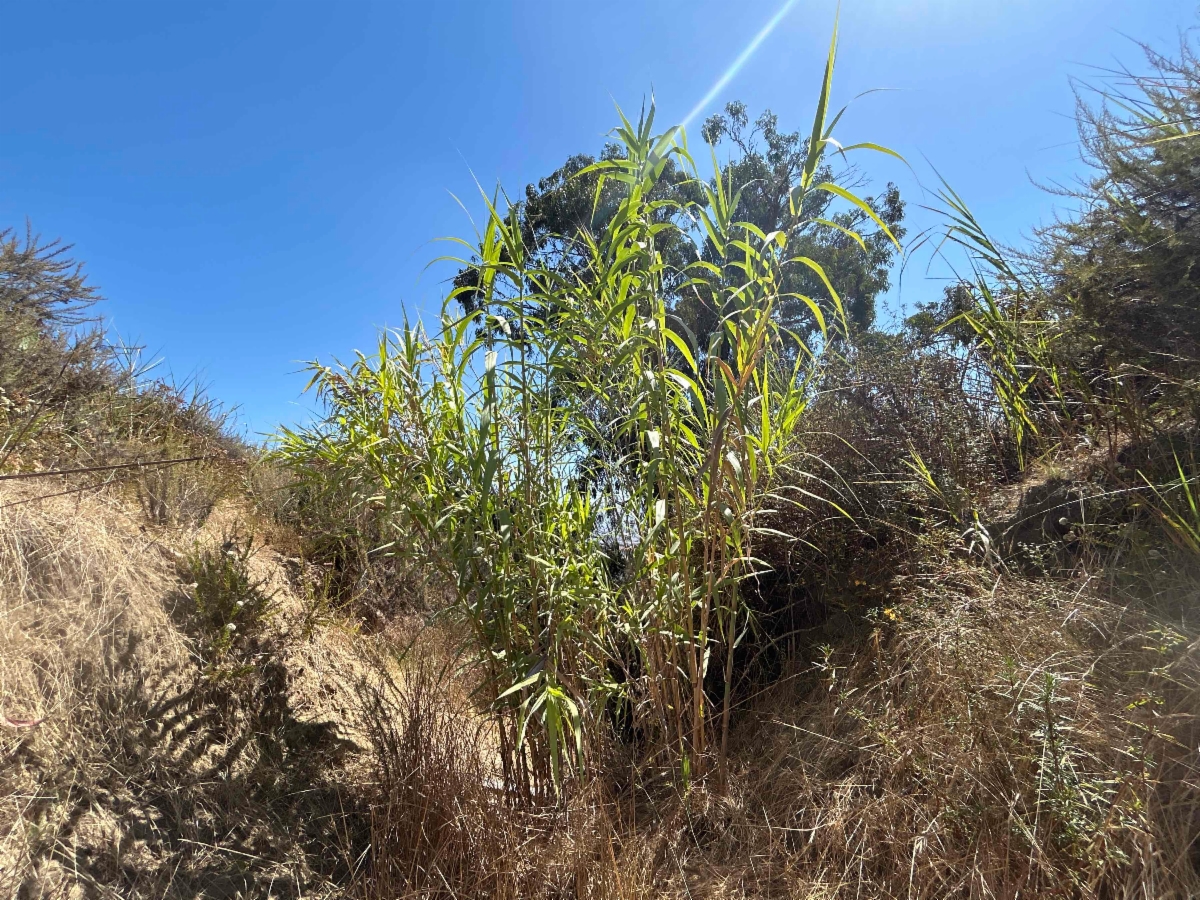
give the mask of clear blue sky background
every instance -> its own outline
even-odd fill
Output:
[[[499,181],[516,193],[578,151],[597,151],[614,119],[613,100],[634,111],[653,87],[663,121],[681,119],[779,7],[779,2],[712,0],[461,2],[181,2],[48,2],[8,3],[0,20],[0,224],[22,227],[27,217],[44,236],[68,239],[108,299],[103,309],[121,334],[164,356],[176,375],[201,374],[215,395],[242,408],[242,423],[253,434],[308,416],[298,362],[369,346],[379,326],[399,324],[403,307],[432,319],[440,305],[442,273],[421,271],[440,251],[435,236],[470,234],[470,224],[449,193],[472,195],[472,172],[489,187]],[[1070,178],[1079,172],[1069,76],[1090,77],[1090,67],[1140,62],[1132,37],[1168,48],[1195,19],[1195,0],[844,0],[836,99],[842,102],[869,88],[895,88],[856,102],[840,137],[886,143],[914,161],[915,174],[884,158],[868,163],[873,177],[900,183],[918,228],[930,220],[916,210],[932,161],[997,235],[1010,241],[1051,215],[1055,201],[1029,182]],[[836,5],[834,0],[801,0],[712,105],[740,97],[754,111],[770,106],[789,129],[808,125]],[[938,294],[922,265],[911,267],[889,303],[899,308]]]

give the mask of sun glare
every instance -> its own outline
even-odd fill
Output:
[[[797,0],[787,0],[755,36],[705,95],[698,102],[688,114],[682,124],[684,128],[689,127],[696,117],[705,110],[732,80],[772,32],[787,15],[796,4]]]

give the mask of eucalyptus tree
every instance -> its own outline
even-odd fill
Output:
[[[766,232],[787,231],[795,249],[818,263],[845,307],[847,327],[858,333],[873,326],[877,297],[890,288],[890,272],[904,228],[905,205],[896,186],[890,183],[878,197],[867,199],[865,208],[845,203],[832,191],[806,197],[807,209],[792,211],[789,198],[797,191],[809,154],[810,136],[780,130],[777,116],[767,109],[751,124],[745,104],[735,101],[705,121],[700,134],[714,149],[727,142],[732,151],[723,161],[713,154],[713,169],[739,197],[736,217]],[[515,205],[523,241],[554,265],[569,270],[585,261],[583,234],[601,232],[620,207],[621,185],[603,182],[595,165],[619,160],[627,150],[619,143],[609,142],[598,158],[584,153],[572,156],[550,175],[526,187],[524,198]],[[669,159],[650,196],[655,201],[666,201],[654,211],[658,219],[680,226],[663,237],[664,283],[674,315],[704,344],[723,314],[700,297],[677,290],[686,279],[682,274],[696,254],[688,228],[697,221],[689,211],[706,203],[701,179]],[[792,272],[787,293],[819,298],[826,313],[833,309],[829,291],[813,270]],[[859,190],[866,180],[851,166],[835,171],[834,160],[823,158],[819,181]],[[790,329],[812,329],[807,308],[799,301],[786,297],[775,311],[782,325]],[[482,297],[475,287],[476,270],[468,264],[454,279],[464,311],[473,310]]]

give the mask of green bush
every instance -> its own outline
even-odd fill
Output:
[[[275,596],[264,579],[258,578],[251,572],[251,560],[255,551],[253,537],[234,532],[227,535],[218,547],[194,550],[184,561],[181,574],[190,584],[186,587],[193,604],[191,619],[199,642],[199,652],[211,677],[241,676],[251,670],[254,656],[259,650],[264,627],[275,611]]]
[[[794,226],[769,234],[734,218],[740,190],[716,173],[711,184],[701,177],[679,128],[655,135],[653,107],[635,124],[621,117],[619,152],[580,173],[620,187],[619,208],[592,232],[582,231],[571,248],[581,260],[564,269],[525,243],[517,209],[490,205],[487,224],[465,263],[476,273],[448,296],[439,335],[412,326],[381,338],[377,353],[346,366],[313,366],[313,380],[328,413],[314,428],[284,432],[278,455],[316,497],[336,491],[353,510],[369,510],[384,539],[378,551],[417,559],[455,587],[455,609],[468,625],[499,724],[500,747],[510,788],[529,795],[560,786],[567,766],[585,766],[602,725],[616,708],[686,782],[714,761],[723,776],[735,678],[735,650],[752,622],[742,585],[763,569],[755,549],[773,529],[774,512],[814,497],[791,467],[799,461],[793,437],[810,403],[825,352],[846,328],[839,299],[818,264],[788,246]],[[832,51],[803,168],[788,205],[793,220],[807,216],[809,195],[828,193],[883,225],[869,205],[836,184],[818,179],[831,139],[828,101],[833,62]],[[691,179],[704,199],[665,217],[654,188],[670,162]],[[711,311],[718,325],[702,346],[672,312],[677,292]],[[809,342],[780,326],[776,311],[784,298],[810,311]],[[785,293],[793,271],[814,272],[829,294],[819,300]],[[671,272],[659,246],[691,246],[687,267]],[[456,319],[447,311],[463,291],[475,298],[470,313]]]

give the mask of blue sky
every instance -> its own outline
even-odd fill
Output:
[[[38,2],[7,5],[0,28],[0,222],[71,241],[107,300],[102,309],[122,336],[142,342],[182,377],[198,372],[218,398],[241,408],[241,421],[252,435],[308,416],[299,361],[343,356],[372,343],[377,327],[400,323],[404,310],[432,319],[440,307],[444,274],[424,266],[442,251],[432,238],[471,234],[471,224],[450,194],[470,198],[475,178],[517,192],[577,151],[596,152],[615,119],[613,102],[633,111],[653,88],[663,122],[681,120],[778,9],[781,2],[686,0],[631,2],[305,2]],[[840,129],[842,140],[886,143],[912,160],[915,173],[886,158],[869,161],[867,171],[878,183],[895,179],[910,202],[913,230],[931,221],[916,208],[934,164],[996,235],[1010,241],[1053,214],[1055,200],[1030,183],[1069,179],[1081,171],[1074,139],[1070,77],[1092,78],[1093,67],[1140,62],[1132,37],[1168,48],[1196,18],[1192,0],[843,0],[835,102],[871,88],[894,89],[857,100]],[[808,125],[835,11],[836,0],[800,0],[712,104],[742,98],[753,112],[770,106],[789,129]],[[921,264],[911,266],[890,302],[897,309],[937,295]]]

